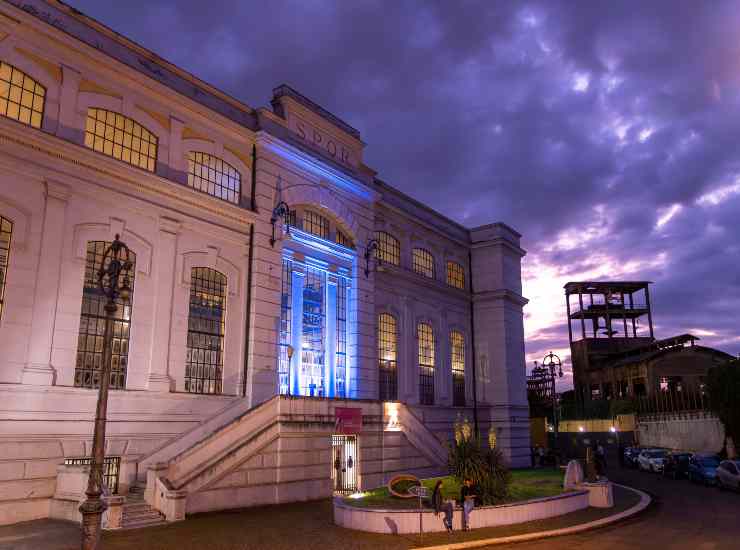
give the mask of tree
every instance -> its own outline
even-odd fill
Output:
[[[730,438],[734,448],[740,441],[740,398],[740,360],[734,360],[710,369],[707,378],[707,389],[709,397],[709,408],[723,424],[726,438]]]

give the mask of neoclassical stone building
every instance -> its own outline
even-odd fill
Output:
[[[94,278],[106,247],[118,234],[131,250],[132,301],[119,304],[114,326],[105,477],[111,492],[127,497],[142,491],[151,509],[172,521],[187,513],[315,498],[374,486],[402,471],[428,475],[442,470],[455,419],[477,419],[483,438],[499,446],[514,467],[530,462],[525,380],[519,235],[502,223],[467,229],[394,189],[364,163],[361,133],[286,85],[275,89],[270,108],[251,108],[61,3],[21,0],[0,3],[0,408],[0,524],[44,517],[76,518],[91,442],[102,356],[103,302]],[[274,223],[273,209],[282,203],[288,211]]]

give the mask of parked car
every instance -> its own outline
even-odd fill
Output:
[[[692,453],[676,451],[667,453],[664,459],[662,472],[664,477],[671,477],[674,479],[679,479],[688,475],[689,461]]]
[[[740,490],[740,460],[726,460],[721,462],[716,470],[716,478],[717,484],[720,489],[728,488]]]
[[[692,455],[689,461],[688,478],[691,481],[703,483],[707,485],[712,485],[716,483],[717,468],[720,463],[719,456],[711,454],[697,454]]]
[[[666,450],[656,449],[646,449],[638,457],[638,467],[640,470],[659,473],[663,468],[663,461],[666,454]]]

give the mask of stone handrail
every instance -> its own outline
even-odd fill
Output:
[[[400,404],[398,411],[398,418],[401,429],[411,444],[421,452],[436,465],[446,465],[448,457],[448,451],[439,440],[418,418],[408,406]]]
[[[137,462],[138,472],[137,477],[143,481],[146,475],[147,469],[155,463],[167,463],[229,425],[238,418],[244,416],[250,412],[264,406],[272,400],[260,404],[254,407],[248,407],[247,399],[239,399],[220,411],[164,444],[143,457]]]
[[[224,456],[247,443],[277,420],[279,412],[279,398],[273,398],[260,406],[239,417],[220,429],[204,438],[171,459],[167,471],[167,477],[176,488],[180,488],[188,480],[211,464],[218,464]]]

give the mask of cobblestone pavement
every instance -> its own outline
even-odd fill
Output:
[[[103,542],[103,550],[190,550],[205,548],[212,550],[300,549],[343,550],[405,550],[418,544],[416,537],[381,535],[345,530],[332,525],[330,504],[327,500],[312,503],[294,504],[243,511],[200,515],[184,523],[127,532],[107,533]],[[491,549],[534,550],[644,548],[663,550],[719,550],[740,548],[740,493],[721,492],[717,489],[630,470],[617,469],[608,473],[614,481],[646,491],[656,500],[647,510],[638,516],[608,527],[571,536],[551,538],[529,543],[490,546]],[[79,547],[79,527],[71,523],[51,520],[41,520],[12,526],[0,527],[0,550],[73,550]],[[441,543],[430,536],[426,543]],[[459,542],[460,536],[451,542]]]
[[[510,549],[523,550],[558,550],[562,549],[595,550],[625,548],[639,548],[663,550],[738,550],[740,546],[740,493],[725,492],[713,487],[707,487],[684,480],[675,481],[658,475],[616,468],[608,473],[611,480],[648,492],[654,499],[654,503],[644,512],[635,518],[600,529],[572,536],[560,537],[513,545],[500,545],[487,547],[498,550]]]

